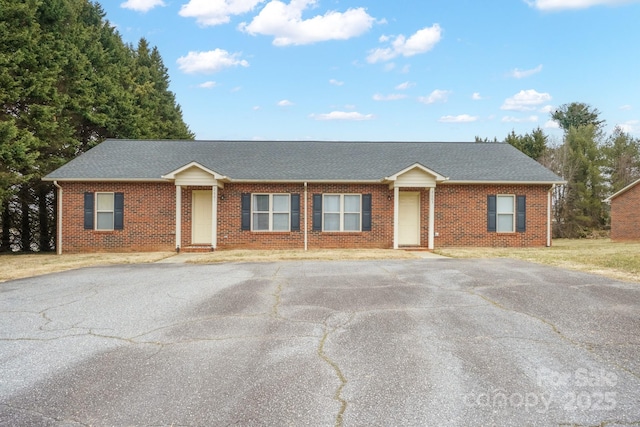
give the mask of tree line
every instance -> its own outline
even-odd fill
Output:
[[[504,140],[551,170],[565,180],[568,184],[555,186],[553,192],[553,207],[554,237],[578,238],[596,235],[607,228],[609,221],[609,209],[604,199],[640,178],[640,139],[634,137],[617,126],[609,136],[604,131],[605,121],[600,118],[600,111],[584,103],[576,102],[561,106],[551,113],[551,118],[558,123],[563,132],[562,142],[551,143],[540,127],[524,135],[517,135],[513,130]],[[486,142],[489,140],[476,137],[476,142]]]
[[[50,183],[41,182],[42,177],[107,138],[158,139],[193,139],[194,135],[183,121],[181,109],[169,87],[170,80],[159,51],[142,38],[136,46],[124,43],[120,35],[105,17],[105,13],[98,3],[85,0],[0,0],[0,251],[48,251],[53,249],[55,237],[55,193]]]

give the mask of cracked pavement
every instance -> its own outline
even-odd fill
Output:
[[[109,425],[172,426],[383,426],[471,426],[617,426],[640,425],[640,285],[513,260],[422,259],[418,260],[320,262],[234,263],[210,265],[161,264],[96,267],[0,283],[0,425],[43,426]]]

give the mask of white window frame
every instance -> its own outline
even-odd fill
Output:
[[[115,192],[96,192],[95,195],[94,223],[94,229],[98,231],[111,231],[115,230]],[[98,215],[100,213],[110,213],[112,218],[111,224],[112,224],[111,228],[99,228]],[[111,195],[112,201],[112,209],[108,210],[104,209],[99,209],[99,195],[106,195]]]
[[[511,194],[497,194],[496,197],[496,233],[514,233],[516,229],[516,196]],[[511,225],[511,229],[507,231],[501,231],[499,226],[500,222],[499,217],[509,215],[512,217]],[[500,198],[507,198],[507,197],[511,198],[512,202],[512,208],[511,212],[502,212],[499,210],[500,204],[499,202]]]
[[[260,232],[291,232],[291,193],[251,193],[251,231]],[[274,214],[288,214],[288,226],[286,230],[273,230],[273,218]],[[254,214],[268,214],[269,220],[269,225],[268,229],[261,230],[254,228]],[[273,206],[273,196],[288,196],[288,211],[274,211]],[[256,196],[269,196],[269,211],[257,211],[254,201]]]
[[[322,226],[323,232],[335,232],[356,233],[362,231],[362,194],[354,193],[328,193],[321,195],[323,196],[322,205]],[[358,213],[359,215],[359,230],[344,230],[344,220],[345,214],[355,214]],[[326,230],[325,227],[326,223],[325,216],[327,213],[332,214],[339,214],[340,221],[340,225],[339,230]],[[327,212],[326,209],[325,196],[340,196],[340,204],[339,211],[335,212]],[[359,200],[358,204],[359,208],[358,212],[345,212],[345,206],[344,202],[345,196],[358,196]]]

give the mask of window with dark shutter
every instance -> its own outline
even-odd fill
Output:
[[[314,231],[322,231],[322,194],[313,194],[313,208],[312,206],[313,213],[312,218],[313,222],[312,229]]]
[[[371,231],[372,225],[372,194],[362,194],[362,231]]]
[[[526,232],[526,196],[521,195],[516,197],[516,232]]]
[[[124,206],[124,193],[114,193],[114,230],[122,230],[124,227],[124,220],[123,216]]]
[[[497,217],[496,213],[497,205],[497,197],[494,195],[487,195],[487,232],[496,232],[497,222]]]
[[[251,230],[251,193],[242,193],[241,196],[241,230]]]
[[[291,194],[291,231],[300,231],[300,194]]]
[[[92,230],[94,227],[94,193],[86,192],[84,195],[84,229]]]

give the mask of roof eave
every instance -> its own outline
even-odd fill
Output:
[[[603,201],[607,202],[611,202],[611,200],[617,197],[626,192],[637,185],[640,184],[640,179],[639,179],[626,186],[617,192],[610,196]]]
[[[442,184],[454,184],[477,185],[481,184],[498,185],[560,185],[567,184],[567,181],[526,181],[504,180],[455,180],[451,179],[446,181],[442,182]]]

